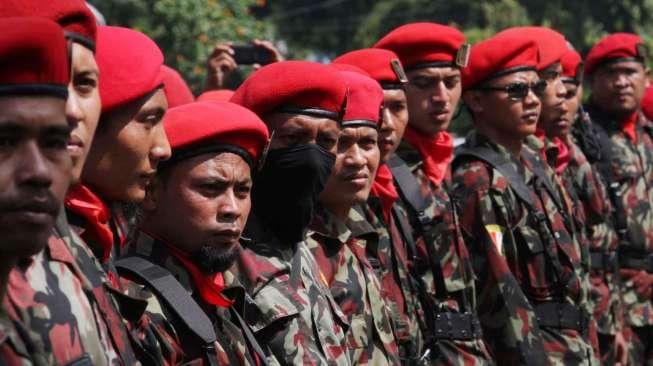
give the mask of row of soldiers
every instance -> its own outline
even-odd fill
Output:
[[[642,38],[625,32],[604,37],[583,60],[560,33],[545,27],[509,28],[470,47],[459,29],[434,23],[412,23],[395,28],[371,47],[342,54],[329,65],[303,61],[278,61],[256,70],[234,93],[211,92],[194,99],[177,73],[163,65],[161,49],[145,34],[123,27],[99,26],[82,0],[4,0],[0,5],[0,226],[3,237],[0,260],[0,365],[334,365],[653,364],[651,291],[653,286],[653,124],[642,113],[642,97],[650,81]],[[457,150],[446,129],[463,107],[475,127]],[[590,87],[589,105],[581,107],[583,85]],[[217,56],[230,62],[226,46]]]

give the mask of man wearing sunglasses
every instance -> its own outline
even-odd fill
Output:
[[[649,83],[649,70],[645,63],[646,52],[642,39],[634,34],[618,33],[607,36],[598,42],[587,55],[585,71],[591,92],[590,105],[586,108],[596,126],[601,148],[601,159],[598,165],[606,167],[601,172],[609,187],[614,208],[615,225],[620,240],[618,253],[626,320],[633,330],[632,363],[639,364],[651,363],[653,359],[653,307],[651,300],[653,284],[653,200],[650,188],[653,183],[653,124],[641,114],[641,102],[645,90]]]
[[[449,193],[451,173],[450,164],[453,157],[453,138],[446,132],[459,102],[461,94],[461,72],[467,64],[469,48],[462,33],[455,28],[433,23],[412,23],[394,29],[373,46],[394,51],[405,68],[408,82],[405,89],[409,114],[408,125],[396,153],[399,158],[391,156],[389,162],[403,205],[411,222],[398,230],[404,220],[401,214],[389,215],[388,220],[377,214],[386,223],[394,242],[402,240],[401,244],[407,248],[412,271],[420,287],[427,328],[424,337],[434,363],[463,363],[484,364],[493,363],[483,339],[476,311],[474,276],[467,248],[457,224],[458,218]],[[427,358],[429,352],[425,352],[423,358]]]
[[[473,46],[469,65],[463,72],[463,98],[472,114],[475,129],[458,152],[453,164],[453,194],[459,204],[462,230],[466,237],[477,278],[478,309],[485,338],[497,359],[497,364],[588,364],[592,350],[584,335],[587,318],[580,305],[587,299],[582,284],[579,250],[560,202],[560,193],[550,179],[553,175],[550,168],[542,162],[539,153],[527,147],[537,127],[546,86],[537,74],[540,50],[537,43],[529,38],[504,32]]]

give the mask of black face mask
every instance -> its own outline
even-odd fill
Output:
[[[270,150],[263,166],[256,178],[252,194],[253,202],[253,209],[257,217],[262,221],[266,228],[272,231],[282,242],[290,244],[298,242],[304,239],[305,231],[311,220],[314,206],[329,177],[335,161],[335,156],[316,144],[304,144],[291,147]]]

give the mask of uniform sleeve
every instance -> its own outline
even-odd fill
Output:
[[[483,327],[484,336],[498,364],[525,364],[534,365],[544,363],[545,357],[540,332],[531,306],[510,268],[506,255],[505,245],[514,245],[511,234],[507,225],[510,221],[506,214],[509,204],[502,197],[501,188],[507,188],[505,182],[493,180],[486,166],[479,162],[471,162],[461,166],[453,174],[453,193],[460,212],[460,221],[477,277],[478,314]]]

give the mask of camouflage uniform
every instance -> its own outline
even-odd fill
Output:
[[[75,252],[71,250],[72,237],[53,232],[45,249],[40,253],[30,258],[28,263],[16,267],[10,274],[7,296],[12,311],[16,313],[19,320],[28,331],[29,343],[34,345],[36,354],[44,356],[37,364],[63,365],[77,361],[82,362],[84,358],[93,365],[105,365],[124,364],[117,349],[121,349],[133,357],[121,320],[102,285],[94,287],[76,261]],[[114,311],[107,315],[108,309]]]
[[[235,303],[231,308],[224,308],[208,304],[199,296],[189,273],[181,262],[167,250],[166,244],[153,238],[142,232],[137,232],[126,247],[128,254],[141,257],[168,270],[188,292],[209,318],[214,326],[217,338],[215,346],[216,358],[219,365],[256,365],[261,363],[256,354],[251,350],[233,311],[238,311],[240,316],[244,317],[246,313],[253,314],[257,311],[243,289],[232,277],[222,293]],[[200,365],[204,364],[204,353],[203,346],[165,301],[158,298],[149,286],[138,280],[128,281],[123,279],[123,283],[131,295],[146,299],[148,316],[152,320],[150,324],[139,324],[142,328],[138,330],[144,337],[148,332],[165,341],[160,342],[163,362],[168,365],[187,364]],[[275,364],[274,357],[267,358],[268,364]]]
[[[614,183],[618,184],[619,199],[625,212],[627,233],[619,246],[621,269],[622,297],[626,321],[640,337],[647,340],[643,342],[651,345],[650,338],[653,334],[653,305],[650,298],[645,297],[637,291],[631,279],[643,268],[632,268],[631,264],[623,263],[627,256],[644,258],[653,254],[653,188],[653,124],[640,114],[636,127],[637,142],[632,141],[623,131],[619,123],[609,118],[596,107],[590,106],[586,109],[593,121],[602,127],[611,143],[611,159],[609,167]],[[642,345],[648,349],[635,351],[636,357],[635,363],[653,362],[653,347]]]
[[[326,282],[305,242],[293,243],[282,243],[269,232],[262,228],[256,217],[250,215],[246,235],[253,240],[246,244],[238,257],[233,276],[238,278],[261,312],[258,317],[248,317],[248,321],[260,343],[268,346],[278,361],[284,365],[350,365],[344,334],[348,328],[347,319],[338,306],[326,286]]]
[[[5,309],[11,309],[10,305],[4,303],[4,308],[0,308],[0,365],[7,366],[29,366],[37,364],[32,362],[32,359],[39,359],[40,357],[28,351],[28,347],[20,336],[17,328],[22,325],[14,323],[17,318],[15,314],[11,315]]]
[[[464,314],[476,322],[475,277],[467,249],[458,226],[457,215],[448,191],[451,174],[449,168],[442,185],[436,186],[428,178],[423,171],[420,154],[406,141],[402,141],[397,153],[406,164],[419,184],[420,192],[424,200],[430,201],[430,205],[424,210],[422,220],[428,222],[427,226],[421,225],[416,214],[412,213],[409,203],[400,197],[393,207],[393,214],[388,225],[381,223],[382,213],[380,205],[373,198],[368,202],[376,215],[369,215],[381,237],[381,242],[403,243],[404,253],[416,281],[415,285],[423,294],[412,294],[421,298],[421,312],[414,312],[421,315],[420,320],[424,329],[424,340],[427,344],[422,346],[423,349],[430,348],[432,358],[436,363],[458,365],[475,365],[492,364],[493,360],[484,341],[480,338],[474,339],[473,334],[469,334],[470,339],[455,339],[436,333],[434,319],[444,316],[448,313]],[[405,243],[414,242],[414,249]],[[381,248],[388,244],[380,244]],[[397,244],[389,244],[396,248]]]
[[[569,138],[568,144],[571,157],[570,163],[563,173],[563,179],[573,184],[578,195],[576,202],[582,203],[585,213],[585,223],[583,227],[588,240],[591,254],[590,262],[591,266],[590,277],[591,284],[588,303],[596,323],[599,336],[608,336],[611,340],[616,333],[623,329],[624,316],[620,297],[619,274],[614,272],[617,267],[616,254],[619,240],[611,220],[613,210],[604,181],[582,152],[578,145]],[[613,345],[609,342],[605,347],[601,347],[602,362],[614,363]]]
[[[321,206],[314,214],[307,237],[307,245],[314,255],[317,263],[325,278],[335,300],[347,317],[351,328],[345,333],[352,364],[361,365],[399,365],[397,345],[394,337],[387,306],[381,295],[381,285],[366,257],[365,248],[376,239],[376,233],[354,209],[350,210],[349,220],[343,222]]]
[[[561,204],[561,191],[545,186],[545,182],[533,174],[542,168],[546,177],[554,175],[548,165],[542,163],[539,154],[524,145],[520,159],[516,160],[507,151],[476,132],[471,132],[463,148],[487,148],[497,154],[525,182],[531,207],[520,199],[505,175],[484,161],[470,156],[458,157],[454,163],[453,192],[461,207],[461,225],[469,245],[478,278],[479,305],[478,309],[487,343],[491,346],[498,363],[543,364],[546,358],[551,364],[589,364],[593,352],[583,332],[583,312],[578,310],[588,296],[582,282],[584,269],[581,264],[581,248],[573,236],[573,225]],[[568,315],[575,313],[576,322],[557,327],[552,324],[563,321],[557,314],[563,307]]]

